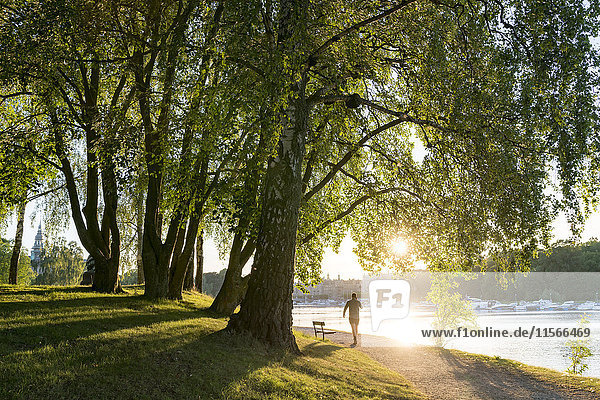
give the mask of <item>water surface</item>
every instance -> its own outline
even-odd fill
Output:
[[[532,365],[565,371],[569,365],[567,341],[572,338],[557,337],[527,338],[508,337],[504,338],[458,338],[452,339],[446,344],[446,348],[452,348],[470,352],[511,359]],[[587,361],[589,368],[583,375],[600,378],[600,311],[580,311],[560,312],[548,311],[546,312],[510,313],[495,314],[497,313],[479,314],[477,318],[478,327],[513,331],[519,328],[525,329],[540,328],[576,328],[584,313],[588,316],[591,333],[588,344],[593,354]],[[419,312],[411,312],[408,317],[402,320],[384,320],[377,331],[371,330],[370,311],[368,307],[362,310],[359,328],[360,333],[389,337],[405,344],[433,344],[432,339],[424,338],[421,329],[430,329],[433,318],[431,313]],[[350,327],[347,320],[342,318],[342,307],[322,307],[295,305],[293,314],[294,325],[312,327],[312,320],[325,321],[327,328],[350,331]]]

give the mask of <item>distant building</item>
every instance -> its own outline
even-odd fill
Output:
[[[341,301],[350,299],[352,293],[355,292],[360,298],[361,294],[361,286],[362,280],[354,279],[342,280],[338,274],[338,279],[329,279],[329,276],[316,286],[311,286],[307,287],[309,293],[304,293],[297,288],[294,288],[293,296],[295,300],[300,301],[325,300],[326,299]]]
[[[43,236],[42,229],[40,224],[38,228],[38,231],[35,237],[34,245],[31,251],[31,257],[30,255],[32,268],[37,274],[41,273],[41,264],[43,253]]]

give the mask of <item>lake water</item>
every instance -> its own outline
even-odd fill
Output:
[[[536,366],[549,368],[560,371],[565,371],[571,363],[567,357],[568,349],[566,343],[569,338],[519,338],[515,337],[499,338],[453,338],[444,347],[493,356],[498,356]],[[580,320],[585,313],[588,317],[591,332],[588,345],[594,354],[586,360],[589,368],[583,375],[600,378],[600,311],[577,311],[563,312],[547,311],[545,312],[510,313],[498,314],[479,314],[477,320],[478,329],[506,329],[512,332],[517,329],[548,328],[577,328]],[[359,326],[359,333],[382,336],[394,339],[404,344],[433,344],[432,339],[423,337],[420,329],[430,329],[433,318],[431,313],[411,312],[407,318],[399,320],[384,320],[376,332],[371,329],[370,311],[367,307],[361,311],[361,320]],[[342,318],[342,307],[322,307],[295,305],[293,315],[295,326],[312,327],[312,320],[325,321],[327,328],[345,331],[351,331],[347,319]]]

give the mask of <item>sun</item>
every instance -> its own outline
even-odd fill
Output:
[[[404,240],[400,239],[395,239],[391,244],[391,249],[394,254],[398,256],[402,256],[406,254],[408,251],[408,245]]]

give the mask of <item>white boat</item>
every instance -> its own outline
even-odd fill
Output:
[[[559,311],[560,309],[560,305],[555,303],[551,303],[547,304],[544,304],[541,308],[542,311]]]
[[[487,300],[482,300],[478,298],[467,297],[468,302],[469,301],[470,305],[473,310],[488,310],[490,307],[490,302],[486,301]]]
[[[522,305],[520,304],[515,306],[515,311],[518,312],[525,312],[527,311],[527,307],[526,305]]]
[[[556,311],[558,310],[559,304],[554,303],[550,300],[541,299],[535,302],[539,307],[539,311]]]
[[[593,310],[595,305],[596,304],[592,301],[587,301],[577,306],[577,310],[584,311]]]
[[[505,304],[499,303],[491,307],[491,311],[496,312],[500,312],[515,311],[516,303],[509,304]]]
[[[568,311],[575,310],[577,306],[574,302],[575,301],[567,301],[562,304],[558,306],[558,310],[563,311]]]

